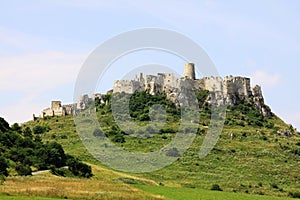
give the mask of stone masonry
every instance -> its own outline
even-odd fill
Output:
[[[146,91],[153,95],[164,93],[166,94],[167,98],[174,102],[179,107],[185,102],[184,97],[186,93],[183,92],[183,88],[187,88],[192,91],[200,90],[208,90],[210,93],[206,101],[207,105],[215,105],[219,106],[223,105],[230,106],[237,105],[244,101],[253,101],[255,109],[256,109],[265,116],[269,116],[272,114],[270,108],[264,103],[264,99],[262,94],[261,87],[257,85],[252,88],[251,89],[250,78],[237,76],[226,76],[224,79],[220,77],[204,77],[200,79],[196,79],[195,72],[195,68],[193,63],[188,63],[184,65],[184,76],[180,78],[175,77],[172,73],[158,73],[156,76],[152,75],[147,75],[144,77],[142,73],[138,76],[135,76],[133,80],[115,80],[114,83],[113,90],[106,93],[122,93],[122,92],[131,94],[137,91]],[[43,110],[40,116],[42,118],[48,116],[54,116],[75,115],[85,108],[98,97],[101,103],[108,103],[104,101],[104,94],[94,94],[90,97],[87,95],[82,95],[79,99],[77,103],[66,105],[61,105],[60,101],[51,101],[51,107]]]
[[[264,100],[260,86],[257,85],[251,89],[250,78],[237,76],[227,76],[223,79],[220,77],[204,77],[196,80],[195,73],[194,63],[187,63],[184,67],[184,77],[178,78],[174,77],[174,75],[169,73],[158,73],[157,76],[147,74],[145,79],[141,73],[139,78],[136,76],[134,80],[115,80],[114,85],[113,92],[116,93],[120,92],[133,93],[136,91],[148,91],[150,94],[155,95],[161,93],[165,93],[168,99],[172,100],[176,104],[180,106],[181,89],[184,87],[193,90],[207,90],[211,92],[206,102],[210,105],[215,105],[219,106],[223,105],[230,106],[237,105],[245,101],[253,100],[256,109],[261,112],[265,116],[271,116],[271,111],[269,107],[265,105]]]

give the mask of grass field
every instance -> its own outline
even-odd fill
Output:
[[[292,137],[284,137],[276,134],[276,130],[289,129],[288,125],[275,116],[270,121],[276,125],[272,128],[244,125],[225,125],[221,136],[212,152],[203,159],[199,159],[198,153],[205,134],[199,134],[184,155],[172,164],[162,169],[150,173],[136,174],[127,174],[114,171],[105,166],[88,152],[77,133],[72,117],[66,116],[64,117],[56,117],[28,122],[26,126],[33,127],[38,124],[51,127],[50,131],[42,135],[43,141],[56,141],[63,145],[66,152],[92,165],[97,175],[85,183],[93,185],[98,181],[97,190],[102,191],[103,198],[112,199],[118,198],[129,199],[139,199],[143,197],[160,199],[164,197],[171,199],[261,199],[288,199],[289,192],[300,192],[300,178],[299,174],[300,156],[294,153],[299,149],[300,136],[296,134]],[[166,133],[164,134],[157,134],[153,137],[147,139],[125,136],[126,143],[115,144],[127,150],[146,152],[155,150],[170,142],[174,134]],[[104,130],[109,130],[113,119],[111,115],[97,113],[100,123]],[[80,185],[75,192],[74,198],[83,198],[79,191],[84,191],[95,198],[98,198],[96,193]],[[209,191],[213,184],[218,184],[225,191],[221,192]],[[62,187],[74,188],[68,180],[60,179]],[[125,178],[140,180],[136,183],[130,184],[119,178]],[[238,113],[229,113],[232,122],[237,121]],[[67,189],[67,197],[71,198],[74,191]],[[175,122],[167,125],[171,128],[177,126]],[[58,197],[64,197],[65,193],[59,193]],[[203,130],[208,128],[204,125],[200,125]],[[8,178],[7,185],[14,178]],[[158,183],[165,187],[157,187]],[[51,177],[48,182],[54,181]],[[142,186],[139,181],[145,182]],[[1,192],[5,192],[1,186]],[[24,194],[25,190],[19,194]],[[234,138],[229,137],[233,134]]]
[[[94,177],[89,179],[69,178],[55,176],[48,172],[34,176],[22,177],[18,176],[14,177],[8,177],[4,184],[0,186],[0,199],[30,199],[34,198],[41,199],[46,199],[43,197],[50,197],[56,199],[99,199],[103,200],[134,199],[154,200],[163,199],[158,195],[152,194],[136,188],[129,184],[124,183],[124,180],[136,179],[139,183],[150,184],[157,184],[150,180],[144,179],[113,171],[91,164],[94,173]]]
[[[161,186],[137,185],[139,186],[136,187],[139,188],[143,190],[148,192],[166,197],[166,199],[175,200],[292,200],[291,198],[283,197],[264,196],[258,195],[254,195],[242,194],[225,192],[213,191],[197,189],[185,188],[177,188]]]

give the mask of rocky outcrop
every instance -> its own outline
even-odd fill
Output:
[[[261,89],[262,88],[258,85],[256,85],[256,86],[252,88],[253,102],[255,107],[259,112],[263,114],[263,116],[271,116],[272,114],[271,109],[265,104]]]
[[[156,76],[152,75],[148,75],[144,79],[142,73],[138,79],[137,77],[133,80],[118,80],[114,82],[113,92],[116,93],[121,92],[130,93],[146,91],[153,95],[164,93],[166,94],[167,98],[174,102],[178,106],[180,106],[187,103],[187,98],[182,94],[188,94],[182,90],[187,89],[192,91],[199,90],[208,90],[210,93],[206,103],[210,105],[222,106],[220,105],[232,106],[237,105],[245,101],[253,103],[255,108],[264,116],[271,116],[272,114],[270,109],[264,102],[264,100],[260,86],[251,87],[250,78],[237,76],[227,76],[223,79],[220,77],[205,77],[200,79],[196,79],[191,75],[195,74],[191,70],[193,65],[184,65],[189,68],[185,70],[185,74],[190,73],[190,76],[185,75],[184,77],[178,78],[174,77],[174,75],[169,73],[160,73]]]

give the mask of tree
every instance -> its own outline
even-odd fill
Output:
[[[32,132],[30,128],[29,127],[25,127],[25,130],[24,128],[23,133],[24,137],[27,137],[32,138]]]
[[[46,132],[46,128],[44,126],[38,125],[34,127],[33,130],[34,134],[41,134],[45,132]]]
[[[4,176],[8,176],[8,170],[7,172],[8,164],[5,158],[1,156],[0,157],[0,177],[1,175]]]
[[[21,133],[22,132],[21,128],[18,123],[14,123],[11,127],[12,130],[18,132],[16,133]]]
[[[67,162],[67,164],[69,168],[70,171],[76,176],[87,178],[89,178],[93,175],[91,167],[79,161],[73,157],[70,157]]]
[[[2,119],[0,116],[0,131],[3,132],[7,132],[5,131],[10,130],[10,128],[8,122],[5,121],[3,117]]]
[[[67,158],[63,149],[61,145],[56,142],[52,142],[46,145],[47,155],[46,163],[49,165],[53,165],[57,167],[61,167],[65,165],[66,164],[66,160]]]
[[[30,167],[28,165],[18,164],[16,168],[17,173],[21,176],[25,176],[32,175],[32,171]]]

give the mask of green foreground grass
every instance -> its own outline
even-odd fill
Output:
[[[166,199],[179,200],[292,200],[291,198],[283,197],[264,196],[258,195],[253,195],[236,193],[228,192],[212,191],[199,189],[185,188],[179,188],[160,186],[141,185],[137,185],[136,187],[145,191],[151,193],[159,195],[166,197]]]

